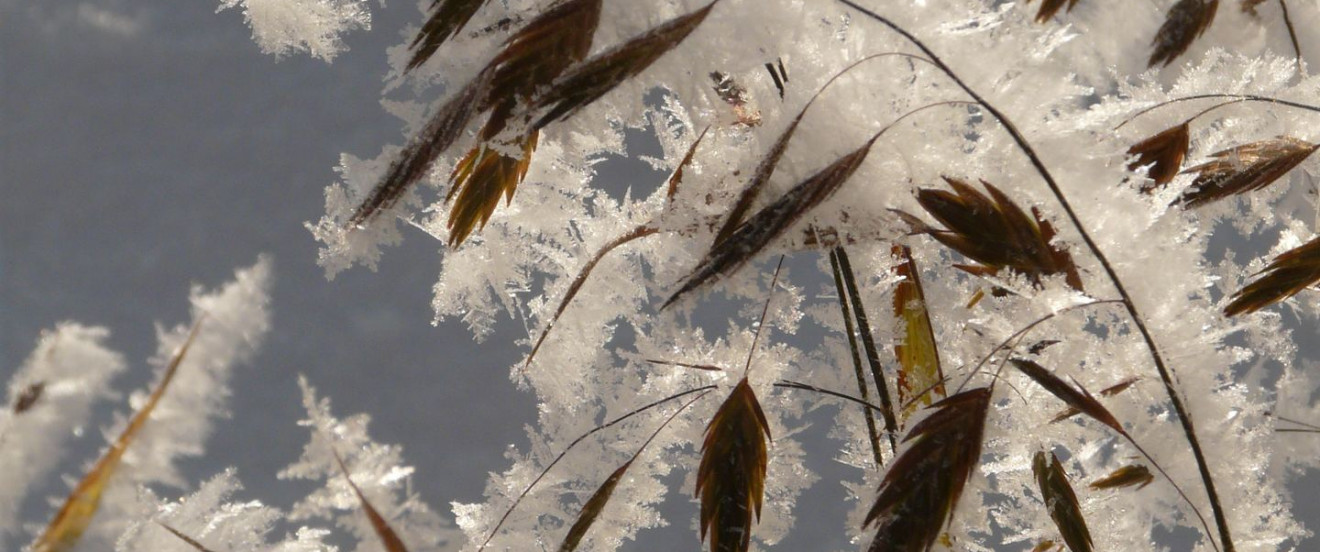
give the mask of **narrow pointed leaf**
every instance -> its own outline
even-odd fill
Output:
[[[1130,156],[1135,156],[1128,166],[1128,171],[1136,171],[1143,167],[1148,167],[1146,173],[1152,182],[1142,184],[1140,188],[1141,192],[1150,193],[1156,186],[1165,186],[1178,174],[1189,147],[1189,123],[1183,123],[1160,132],[1132,146],[1126,153]]]
[[[899,415],[904,421],[921,406],[928,406],[937,398],[943,398],[946,392],[942,382],[944,376],[918,270],[907,246],[895,245],[892,250],[893,255],[901,261],[893,269],[895,274],[902,278],[895,290],[892,303],[895,318],[902,321],[904,326],[900,341],[893,346],[900,365],[897,383],[900,404],[907,405]],[[914,395],[927,390],[921,397],[914,401]]]
[[[1307,159],[1320,145],[1285,136],[1238,146],[1214,153],[1211,161],[1188,169],[1182,172],[1197,174],[1196,178],[1176,202],[1187,208],[1195,208],[1231,196],[1261,189],[1271,184]]]
[[[144,405],[130,420],[128,424],[107,452],[98,460],[66,499],[61,508],[32,546],[32,552],[66,552],[73,549],[97,512],[103,492],[118,468],[124,454],[150,418],[151,414],[168,388],[200,328],[200,321],[193,326],[187,339],[168,364],[160,380]]]
[[[1047,457],[1044,451],[1038,451],[1033,458],[1033,472],[1047,509],[1068,548],[1073,552],[1091,552],[1093,548],[1093,541],[1075,493],[1059,460],[1052,452]]]
[[[622,477],[633,462],[630,460],[615,470],[597,490],[584,505],[581,512],[569,531],[558,552],[572,552],[576,550],[582,539],[603,510]]]
[[[404,72],[410,71],[423,64],[435,53],[442,44],[463,28],[484,4],[487,0],[436,0],[432,5],[432,13],[409,46],[414,52]]]
[[[1022,372],[1053,395],[1066,403],[1098,421],[1112,428],[1121,435],[1127,435],[1120,422],[1097,400],[1083,389],[1079,390],[1056,376],[1048,370],[1034,361],[1022,359],[1011,359],[1012,364]]]
[[[354,493],[386,552],[407,552],[407,548],[397,534],[384,518],[370,502],[353,480],[342,458],[332,444],[328,444],[336,463],[348,484]]]
[[[671,204],[679,189],[684,177],[685,169],[692,164],[697,149],[711,127],[707,126],[703,130],[697,137],[691,145],[678,165],[667,181],[666,201]]]
[[[560,3],[538,16],[513,35],[488,65],[492,72],[490,94],[482,101],[480,111],[495,109],[489,129],[485,136],[487,140],[503,129],[506,121],[513,112],[513,104],[528,99],[540,88],[549,86],[571,66],[582,61],[589,54],[600,19],[602,0],[570,0]]]
[[[1224,311],[1227,317],[1253,312],[1297,294],[1320,281],[1320,238],[1315,238],[1303,245],[1282,253],[1269,264],[1258,278],[1234,294],[1231,301]]]
[[[765,248],[808,212],[831,196],[862,165],[873,141],[869,141],[858,149],[838,159],[790,190],[783,196],[756,214],[740,227],[726,240],[715,243],[692,273],[688,276],[684,285],[668,299],[662,308],[667,307],[684,294],[698,288],[717,277],[732,273]]]
[[[533,126],[538,129],[556,120],[566,118],[579,109],[595,101],[623,82],[643,71],[662,56],[676,47],[703,22],[718,0],[713,0],[710,4],[692,13],[676,18],[626,42],[622,45],[592,58],[570,70],[556,81],[552,88],[533,102],[533,111],[547,110]]]
[[[989,388],[977,388],[953,395],[929,407],[932,412],[913,426],[904,439],[906,446],[891,464],[880,486],[879,495],[865,519],[866,527],[876,526],[877,533],[869,548],[870,552],[924,552],[931,549],[951,520],[961,494],[980,458],[985,422],[991,396]]]
[[[758,521],[761,511],[768,459],[767,441],[770,437],[768,423],[752,388],[744,377],[716,413],[707,428],[702,450],[702,459],[697,473],[695,494],[701,503],[700,523],[702,540],[709,538],[710,552],[746,552],[749,548],[754,512]]]
[[[1107,397],[1113,396],[1126,390],[1142,379],[1138,376],[1133,376],[1100,391],[1099,395]],[[1069,406],[1054,417],[1050,423],[1056,423],[1067,419],[1082,412],[1076,408]]]

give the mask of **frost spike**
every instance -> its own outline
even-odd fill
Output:
[[[960,496],[980,457],[984,426],[991,395],[990,388],[977,388],[953,395],[929,407],[932,412],[912,427],[903,441],[909,444],[891,464],[880,486],[879,494],[865,521],[864,527],[877,526],[877,533],[869,548],[869,552],[923,552],[931,549],[942,531],[951,521]]]
[[[1148,61],[1148,67],[1159,65],[1167,66],[1188,50],[1191,44],[1210,27],[1215,17],[1219,0],[1180,0],[1167,11],[1166,20],[1161,26],[1152,42],[1153,51]]]
[[[33,552],[66,552],[72,550],[98,510],[102,493],[118,467],[126,450],[147,422],[152,412],[166,391],[199,331],[201,323],[200,317],[192,328],[187,339],[171,360],[162,377],[145,404],[132,418],[108,451],[102,456],[68,496],[61,508],[32,546]]]
[[[1047,459],[1044,451],[1037,451],[1033,459],[1033,472],[1047,509],[1051,517],[1071,552],[1092,552],[1093,542],[1075,493],[1059,460],[1052,451]]]
[[[1292,137],[1282,136],[1276,138],[1240,145],[1211,154],[1212,160],[1188,169],[1182,172],[1198,174],[1196,179],[1175,202],[1187,208],[1195,208],[1231,196],[1261,189],[1271,184],[1307,159],[1320,146]]]
[[[695,495],[701,502],[700,524],[702,540],[709,538],[711,552],[745,552],[749,549],[753,511],[759,521],[761,511],[768,457],[766,440],[771,437],[767,420],[748,381],[745,377],[737,385],[709,423],[702,449],[702,459],[697,473]]]
[[[1096,480],[1089,484],[1089,488],[1096,490],[1109,489],[1137,485],[1137,491],[1150,484],[1154,478],[1153,474],[1144,465],[1134,464],[1121,467],[1108,475]]]
[[[931,405],[933,394],[943,398],[947,392],[941,382],[944,378],[934,334],[926,304],[918,270],[907,246],[894,245],[891,253],[902,262],[893,267],[894,274],[904,279],[896,286],[892,302],[895,317],[904,321],[903,339],[894,345],[894,351],[900,365],[897,378],[897,384],[900,404],[908,405],[899,413],[904,421],[921,406]],[[913,401],[913,393],[927,389],[931,391],[923,393],[920,399]]]
[[[569,117],[577,110],[595,101],[626,80],[642,72],[663,55],[676,47],[701,24],[719,0],[713,1],[695,12],[676,18],[632,39],[621,45],[584,62],[557,79],[552,89],[533,101],[532,111],[549,110],[532,125],[536,129],[542,128],[551,122]]]
[[[415,50],[406,68],[405,73],[425,63],[442,44],[463,28],[484,4],[487,0],[436,0],[431,4],[432,14],[420,30],[408,48]]]
[[[1272,304],[1293,296],[1320,281],[1320,238],[1315,238],[1305,244],[1280,254],[1261,272],[1261,276],[1234,294],[1231,301],[1224,309],[1225,315],[1230,317],[1253,312]]]
[[[687,278],[687,282],[665,302],[661,309],[667,307],[684,294],[700,287],[718,276],[732,273],[761,251],[809,211],[831,196],[861,166],[874,142],[874,137],[859,148],[840,158],[797,185],[773,203],[761,210],[735,231],[724,241],[715,243],[695,269]]]

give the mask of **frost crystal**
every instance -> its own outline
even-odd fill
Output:
[[[295,51],[305,51],[310,55],[328,62],[344,49],[340,34],[357,29],[370,30],[371,16],[366,6],[367,0],[222,0],[218,11],[233,8],[242,9],[245,19],[252,28],[253,37],[264,53],[281,57]]]

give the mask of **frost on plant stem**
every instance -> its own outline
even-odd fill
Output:
[[[294,52],[305,51],[310,55],[328,62],[345,49],[340,35],[357,29],[370,30],[371,17],[366,0],[221,0],[219,11],[233,8],[242,10],[245,19],[252,29],[253,39],[264,53],[281,57]]]

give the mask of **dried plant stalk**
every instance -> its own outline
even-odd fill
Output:
[[[379,539],[386,552],[408,552],[406,547],[399,536],[386,520],[370,502],[358,486],[352,479],[349,471],[342,458],[334,447],[332,443],[327,443],[339,469],[353,492]]]
[[[929,227],[911,215],[902,214],[916,231],[929,234],[940,242],[982,265],[957,267],[974,274],[993,274],[1004,268],[1020,273],[1039,286],[1044,275],[1064,274],[1067,285],[1081,292],[1082,282],[1076,266],[1069,252],[1050,243],[1055,233],[1052,227],[1035,210],[1031,218],[1000,190],[987,182],[981,181],[990,196],[982,194],[965,181],[949,177],[943,177],[954,191],[927,188],[918,190],[917,200],[925,210],[947,227],[943,230]]]
[[[768,423],[752,388],[745,377],[734,389],[708,425],[702,449],[702,459],[697,473],[695,495],[701,501],[700,523],[702,540],[709,538],[711,552],[747,552],[750,542],[753,513],[760,518],[768,459],[767,440],[771,438]]]
[[[1133,464],[1121,467],[1108,475],[1096,480],[1089,484],[1089,488],[1097,490],[1136,486],[1138,490],[1148,485],[1153,481],[1154,476],[1145,465]]]
[[[1075,493],[1057,456],[1052,451],[1047,458],[1044,451],[1038,451],[1033,458],[1033,472],[1047,509],[1068,548],[1073,552],[1091,552],[1093,548],[1093,541]]]
[[[930,549],[951,519],[962,491],[980,457],[985,420],[991,396],[990,388],[977,388],[953,395],[931,406],[932,413],[913,426],[904,440],[908,445],[890,466],[880,487],[879,494],[865,521],[866,527],[877,526],[877,534],[870,547],[870,552],[922,552]]]
[[[156,524],[170,533],[194,549],[200,552],[213,552],[195,539],[160,521],[155,521]]]
[[[1182,172],[1198,174],[1196,179],[1177,201],[1187,208],[1195,208],[1231,196],[1261,189],[1271,184],[1307,159],[1320,145],[1289,137],[1283,136],[1267,140],[1237,146],[1211,154],[1213,160],[1188,169]]]
[[[487,0],[434,0],[431,7],[432,13],[409,46],[414,52],[404,72],[410,71],[423,64],[437,51],[442,44],[463,28],[484,4]]]
[[[1282,253],[1267,266],[1260,277],[1235,293],[1224,311],[1226,316],[1233,316],[1253,312],[1297,294],[1320,281],[1320,238],[1315,238],[1305,244]]]
[[[1153,51],[1148,62],[1149,67],[1160,65],[1166,66],[1187,51],[1191,44],[1205,32],[1212,24],[1216,14],[1219,0],[1180,0],[1169,9],[1164,22],[1152,42]]]
[[[1143,167],[1148,167],[1147,174],[1151,181],[1140,186],[1141,192],[1150,193],[1157,186],[1167,185],[1178,174],[1189,147],[1189,123],[1186,122],[1160,132],[1133,145],[1127,152],[1129,156],[1136,156],[1128,165],[1128,171],[1136,171]]]
[[[141,409],[135,414],[110,448],[97,462],[68,496],[58,512],[31,547],[33,552],[68,552],[74,549],[99,507],[102,494],[122,461],[122,457],[149,419],[152,413],[172,381],[200,327],[200,321],[193,326],[184,343],[170,361],[161,379]]]
[[[892,303],[895,317],[903,322],[902,339],[893,347],[900,366],[897,379],[899,402],[905,406],[900,413],[903,422],[921,406],[929,406],[936,397],[943,398],[947,392],[941,382],[944,378],[934,333],[927,308],[918,270],[907,246],[895,245],[892,250],[893,256],[901,261],[893,267],[894,273],[904,279],[896,287]]]

